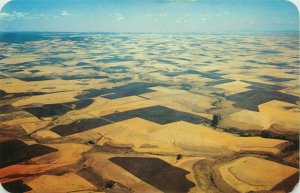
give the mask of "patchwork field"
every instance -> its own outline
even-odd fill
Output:
[[[0,181],[4,188],[12,193],[65,193],[69,192],[86,193],[108,192],[113,193],[154,193],[162,192],[171,193],[266,192],[290,192],[299,180],[299,129],[300,122],[299,93],[299,42],[297,34],[222,35],[129,34],[57,33],[2,33],[0,39]]]

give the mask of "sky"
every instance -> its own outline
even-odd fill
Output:
[[[212,33],[235,32],[258,32],[299,31],[299,14],[295,5],[285,0],[13,0],[5,5],[0,14],[0,31],[29,31],[82,32],[133,32],[156,33]]]

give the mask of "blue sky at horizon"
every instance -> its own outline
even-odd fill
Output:
[[[299,31],[299,18],[297,9],[293,4],[285,0],[14,0],[6,5],[0,14],[0,31],[50,31],[73,32],[140,32],[163,33],[176,33],[229,32],[233,31],[246,32],[266,32],[289,31]]]

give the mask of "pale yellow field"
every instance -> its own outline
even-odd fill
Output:
[[[299,40],[294,35],[210,35],[188,34],[58,34],[50,34],[38,41],[27,41],[25,50],[23,43],[9,44],[0,41],[0,181],[4,187],[14,192],[35,193],[163,193],[208,193],[289,192],[299,180],[299,131],[300,127],[299,90],[299,59],[297,47]]]

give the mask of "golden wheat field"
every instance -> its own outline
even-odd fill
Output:
[[[0,45],[0,150],[1,158],[0,181],[4,188],[10,192],[43,193],[95,193],[99,192],[118,193],[132,192],[137,193],[211,193],[288,192],[292,190],[299,178],[299,128],[300,120],[299,97],[299,77],[298,36],[291,34],[245,35],[153,34],[87,33],[3,33]]]

